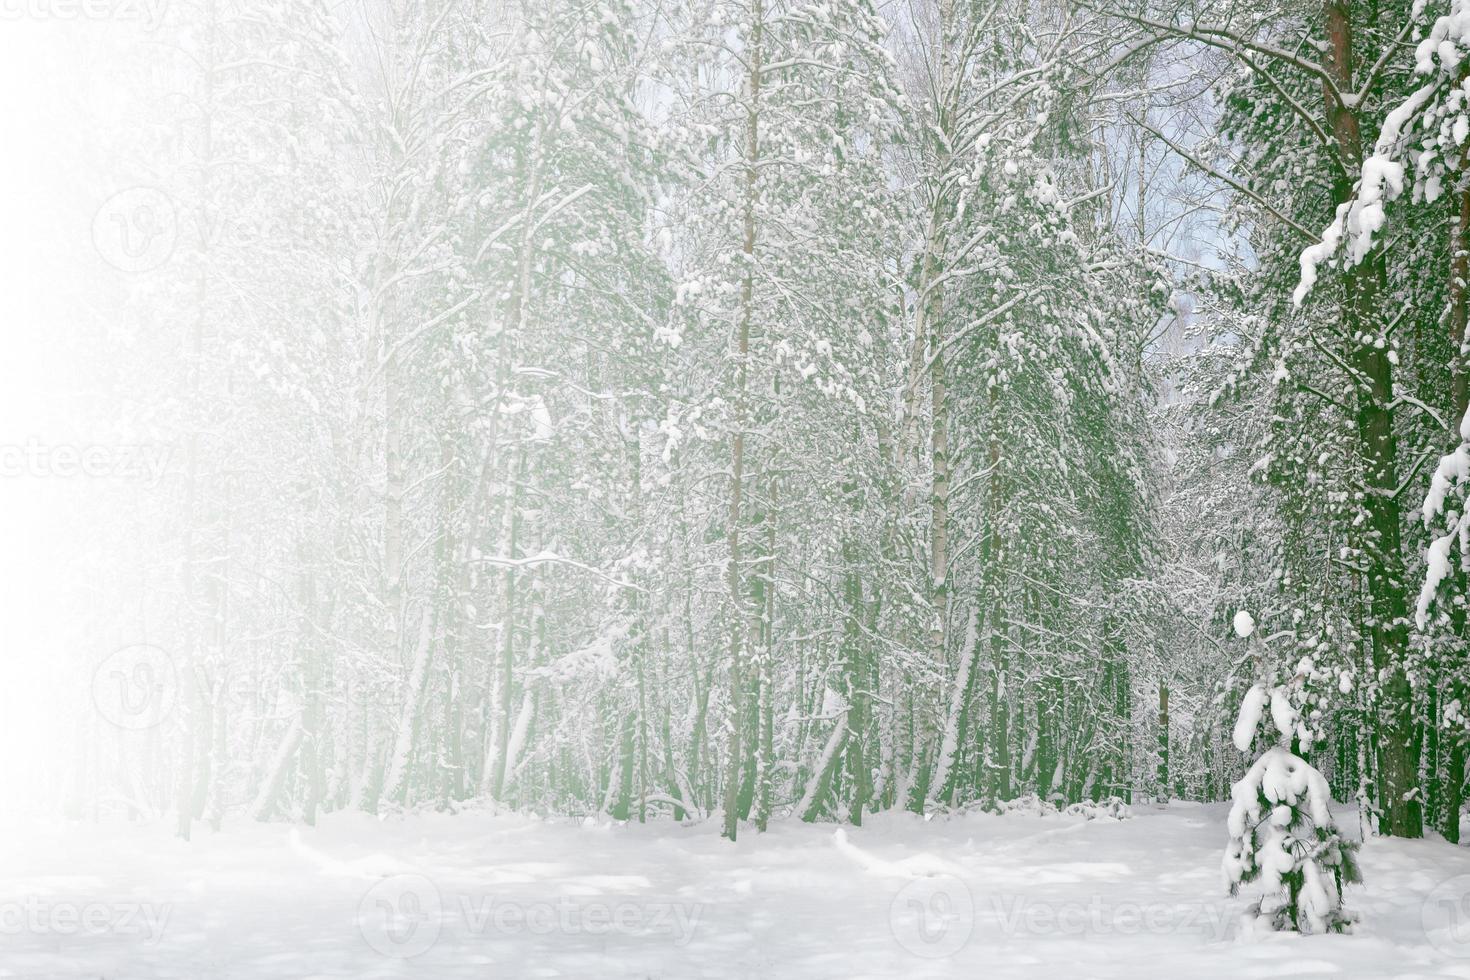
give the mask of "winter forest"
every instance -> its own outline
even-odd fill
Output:
[[[65,324],[23,350],[3,412],[8,644],[0,718],[16,815],[122,834],[179,862],[204,861],[232,834],[340,870],[344,840],[406,860],[382,834],[470,841],[497,828],[609,828],[607,867],[679,831],[727,871],[823,857],[886,881],[994,872],[976,840],[1030,826],[1085,828],[1027,853],[1081,847],[1069,868],[1166,829],[1199,823],[1200,897],[1261,887],[1260,918],[1298,932],[1363,931],[1311,956],[1401,959],[1424,938],[1382,917],[1470,865],[1459,844],[1470,739],[1470,415],[1470,3],[1457,0],[176,0],[25,1],[5,8],[3,49],[33,60],[3,76],[16,144],[6,183],[38,196],[6,257],[17,336],[28,321]],[[691,945],[696,971],[627,956],[627,975],[791,976],[811,950],[755,942],[758,954]],[[207,975],[86,947],[74,962],[140,976]],[[977,933],[957,955],[1007,964]],[[588,962],[539,975],[616,975]],[[38,957],[19,976],[69,975]],[[904,959],[861,966],[897,976]]]

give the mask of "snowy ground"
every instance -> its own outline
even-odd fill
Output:
[[[386,820],[339,813],[294,839],[283,826],[240,825],[185,845],[161,826],[73,827],[0,834],[0,978],[215,978],[794,977],[1121,977],[1470,977],[1470,852],[1438,841],[1372,841],[1361,854],[1367,886],[1350,890],[1347,902],[1364,917],[1355,936],[1243,938],[1234,918],[1245,901],[1221,898],[1218,863],[1225,836],[1223,807],[1176,804],[1164,809],[1139,807],[1133,820],[973,815],[923,824],[908,815],[887,815],[858,830],[785,822],[734,847],[718,838],[716,825],[595,826],[473,813]]]

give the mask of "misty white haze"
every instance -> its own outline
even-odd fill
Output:
[[[1470,855],[1465,851],[1470,490],[1470,0],[1034,0],[0,0],[0,978],[551,977],[1466,977],[1470,972]]]

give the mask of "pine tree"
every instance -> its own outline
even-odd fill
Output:
[[[1244,884],[1258,883],[1263,893],[1246,914],[1272,929],[1314,933],[1347,931],[1355,918],[1342,907],[1342,889],[1347,884],[1362,882],[1355,857],[1358,844],[1345,838],[1332,817],[1330,787],[1321,773],[1294,751],[1294,745],[1311,744],[1315,736],[1292,699],[1293,689],[1307,680],[1301,673],[1282,686],[1253,685],[1244,695],[1233,735],[1234,746],[1242,752],[1250,751],[1267,706],[1278,741],[1266,749],[1231,790],[1232,805],[1228,819],[1229,840],[1221,865],[1231,896]],[[1236,616],[1235,631],[1244,640],[1254,633],[1254,621],[1243,610]]]

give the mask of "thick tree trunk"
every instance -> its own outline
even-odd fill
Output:
[[[1397,450],[1394,432],[1392,367],[1387,351],[1375,343],[1378,284],[1384,272],[1381,253],[1348,269],[1344,279],[1343,333],[1350,338],[1349,362],[1360,379],[1355,425],[1365,480],[1367,576],[1371,613],[1370,634],[1373,664],[1380,677],[1375,741],[1380,777],[1381,831],[1392,836],[1420,837],[1424,828],[1418,781],[1419,760],[1412,708],[1412,690],[1405,670],[1408,630],[1397,479]],[[1362,162],[1362,142],[1356,103],[1348,106],[1337,93],[1353,92],[1354,58],[1350,5],[1344,0],[1326,0],[1323,6],[1327,40],[1324,63],[1337,88],[1324,84],[1324,100],[1342,168],[1332,190],[1335,205],[1351,200],[1354,189],[1348,175],[1357,172]]]
[[[1466,328],[1470,318],[1470,171],[1465,165],[1470,159],[1470,148],[1464,153],[1456,190],[1456,213],[1452,222],[1449,338],[1451,355],[1451,398],[1447,420],[1450,428],[1447,441],[1451,447],[1459,445],[1461,438],[1459,430],[1470,400],[1470,374],[1467,370]],[[1446,744],[1444,776],[1437,811],[1440,834],[1448,841],[1458,843],[1460,839],[1459,825],[1466,764],[1467,740],[1462,723],[1447,727],[1440,740]],[[1458,701],[1464,707],[1466,688],[1458,679],[1465,667],[1467,610],[1463,600],[1450,606],[1451,630],[1457,654],[1445,674],[1452,678],[1440,702]],[[1455,596],[1465,600],[1467,576],[1457,565],[1453,570]],[[1440,721],[1437,711],[1431,718],[1436,726]]]

